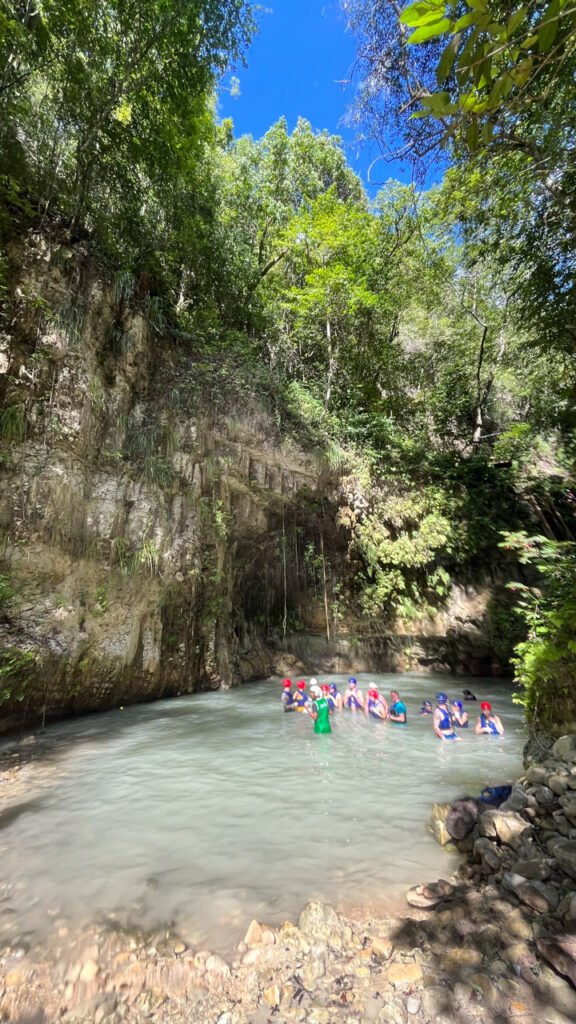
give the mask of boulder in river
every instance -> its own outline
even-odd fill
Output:
[[[340,919],[333,907],[318,900],[312,900],[306,905],[299,918],[298,927],[305,936],[326,945],[341,945],[340,931],[341,927]]]
[[[479,814],[477,802],[470,798],[467,798],[455,801],[449,806],[445,816],[445,824],[447,832],[451,838],[458,841],[464,839],[472,830],[477,823]]]
[[[554,744],[552,752],[554,759],[568,763],[576,763],[576,734],[571,734],[560,737]]]

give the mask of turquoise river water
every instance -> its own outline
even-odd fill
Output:
[[[307,899],[318,896],[349,912],[367,908],[384,913],[395,911],[408,885],[450,874],[458,860],[435,844],[427,829],[432,803],[466,794],[477,795],[485,785],[511,781],[521,770],[522,734],[519,709],[512,704],[509,682],[401,675],[357,677],[364,692],[370,679],[387,695],[393,685],[408,705],[408,727],[367,720],[364,715],[345,712],[334,717],[331,736],[315,736],[308,715],[282,713],[278,680],[132,707],[53,725],[48,729],[49,755],[23,771],[20,813],[4,815],[0,844],[3,882],[10,884],[10,905],[19,929],[37,937],[58,919],[76,927],[106,914],[151,928],[171,920],[190,946],[202,945],[228,955],[253,917],[275,924],[296,917]],[[430,719],[418,716],[421,700],[440,689],[457,698],[465,685],[492,703],[507,727],[504,737],[475,736],[472,726],[458,743],[443,743],[434,735]],[[473,722],[480,703],[469,705]]]

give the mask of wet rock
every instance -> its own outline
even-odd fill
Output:
[[[443,804],[435,803],[433,806],[431,820],[431,826],[434,837],[439,844],[444,846],[450,843],[452,839],[447,827],[446,820],[452,804]]]
[[[394,987],[408,984],[416,984],[422,981],[423,975],[422,967],[418,963],[394,963],[389,965],[386,969],[386,978]]]
[[[506,812],[496,809],[490,809],[481,815],[479,823],[480,834],[490,838],[497,838],[503,843],[513,846],[517,845],[531,833],[532,828],[525,819],[515,812]]]
[[[461,841],[472,831],[478,820],[479,815],[477,802],[471,799],[454,801],[449,807],[444,819],[447,832],[450,837],[455,840]]]
[[[390,939],[377,936],[371,936],[370,939],[371,949],[374,954],[385,960],[389,959],[392,954],[394,947],[392,942]]]
[[[572,1021],[576,1020],[576,993],[570,984],[561,977],[557,975],[549,968],[545,967],[536,978],[533,986],[536,997],[544,1004],[553,1006],[556,1010],[572,1019]]]
[[[259,944],[262,940],[263,931],[261,925],[256,920],[252,920],[244,937],[244,941],[247,946],[251,946]]]
[[[453,971],[463,967],[478,967],[482,961],[482,954],[478,949],[459,946],[447,949],[441,957],[440,960],[443,968],[448,971]]]
[[[206,970],[222,976],[223,977],[230,977],[230,969],[228,964],[220,957],[216,955],[210,955],[206,961]]]
[[[445,986],[435,985],[423,989],[421,1001],[422,1010],[426,1018],[435,1018],[449,1012],[451,1008],[451,998],[449,990]]]
[[[576,893],[570,893],[562,899],[557,909],[557,915],[565,921],[576,921]]]
[[[559,838],[552,838],[548,843],[548,849],[551,854],[558,862],[561,867],[571,878],[576,879],[576,841],[561,837]]]
[[[538,939],[535,945],[541,955],[556,971],[569,979],[576,988],[576,921],[555,936]]]
[[[558,761],[563,761],[567,763],[576,763],[576,734],[571,734],[559,738],[554,744],[552,750],[553,757]]]
[[[413,996],[410,996],[406,1001],[406,1010],[408,1014],[413,1015],[418,1013],[420,1008],[420,1000]]]
[[[558,893],[550,886],[546,886],[542,883],[537,881],[531,881],[516,873],[508,872],[503,874],[502,881],[504,887],[515,894],[525,904],[539,913],[545,913],[556,908],[558,904]]]
[[[509,913],[503,920],[502,926],[505,933],[513,937],[528,940],[533,938],[533,928],[524,911],[517,907]]]
[[[280,986],[276,983],[275,983],[262,991],[262,996],[266,1003],[273,1008],[279,1007],[281,996],[281,991]]]
[[[532,970],[536,964],[536,958],[528,945],[524,942],[520,942],[507,947],[502,953],[502,959],[508,964],[518,971],[525,969]]]
[[[542,784],[547,780],[548,774],[547,770],[543,767],[539,765],[533,765],[528,768],[525,776],[527,783],[532,785],[537,784]]]
[[[515,861],[515,872],[527,879],[543,881],[550,877],[551,870],[550,860],[542,856],[538,856],[527,859]]]
[[[340,932],[341,923],[337,913],[330,905],[315,900],[309,902],[300,915],[298,925],[301,932],[306,936],[329,945],[334,945],[341,947],[342,943]]]
[[[562,796],[568,790],[568,784],[565,777],[557,774],[552,774],[548,780],[548,784],[553,793],[557,796]]]
[[[499,991],[489,976],[483,973],[477,973],[470,976],[469,981],[470,983],[481,997],[483,1003],[490,1008],[494,1008],[498,1003],[500,996]]]
[[[537,802],[541,805],[548,805],[554,803],[557,798],[551,788],[545,785],[535,786],[533,792]]]
[[[479,837],[474,844],[474,856],[486,864],[493,871],[497,871],[500,867],[500,853],[495,844],[485,837]]]
[[[94,960],[87,960],[81,968],[79,975],[79,981],[87,983],[91,982],[95,979],[99,972],[99,964]]]
[[[571,790],[565,793],[563,796],[559,797],[559,803],[567,819],[572,823],[576,822],[576,791]]]
[[[500,810],[523,811],[530,803],[530,798],[520,785],[513,785],[509,798],[501,805]]]

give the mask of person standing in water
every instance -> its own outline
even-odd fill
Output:
[[[420,711],[420,715],[431,715],[433,712],[432,706],[430,701],[424,698]]]
[[[304,680],[299,680],[297,683],[297,691],[294,695],[294,700],[297,711],[304,711],[306,707],[306,703],[308,702],[308,696],[306,693],[306,684]]]
[[[386,719],[388,714],[388,706],[386,700],[379,693],[377,689],[372,688],[367,691],[367,698],[364,709],[367,716],[378,719]]]
[[[407,724],[407,713],[405,704],[400,699],[399,693],[396,691],[391,691],[390,695],[391,699],[391,704],[388,710],[388,716],[390,720],[398,724]]]
[[[355,711],[364,709],[365,701],[362,692],[357,687],[357,681],[354,677],[350,677],[348,681],[348,689],[344,698],[344,704],[349,709]]]
[[[443,740],[461,740],[456,734],[453,727],[448,708],[448,698],[446,694],[440,693],[436,697],[437,705],[433,714],[433,728],[438,737]]]
[[[335,683],[331,683],[329,686],[329,694],[328,699],[331,709],[340,711],[343,710],[344,703],[343,698]]]
[[[463,709],[462,701],[452,700],[451,705],[451,715],[452,723],[454,727],[467,729],[469,726],[469,719],[468,712]]]
[[[328,699],[329,687],[325,683],[320,689],[319,697],[316,687],[314,690],[315,699],[311,701],[308,707],[308,711],[314,722],[314,733],[321,734],[331,733],[330,716],[333,712],[330,707]]]
[[[468,689],[465,689],[461,692],[463,692],[464,700],[469,702],[473,702],[477,700],[476,696]]]
[[[475,734],[483,734],[502,735],[505,731],[499,716],[493,714],[490,703],[486,702],[481,702],[481,714],[476,722],[475,729]]]
[[[296,710],[295,699],[291,687],[292,687],[291,680],[286,678],[282,682],[283,690],[281,700],[284,712],[291,712]]]

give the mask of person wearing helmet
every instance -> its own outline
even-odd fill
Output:
[[[306,684],[304,680],[299,680],[297,683],[297,691],[294,695],[294,700],[297,711],[305,711],[308,700],[308,696],[306,692]]]
[[[398,691],[391,691],[390,695],[391,699],[391,703],[387,713],[390,720],[398,724],[407,724],[407,713],[405,704],[400,699]]]
[[[364,709],[367,716],[377,719],[386,719],[388,714],[388,706],[384,697],[380,695],[377,689],[372,687],[367,692],[367,698]]]
[[[488,702],[481,702],[481,713],[475,725],[475,734],[481,734],[502,735],[505,731],[499,716],[493,714],[490,703]]]
[[[462,701],[452,700],[451,705],[451,715],[452,723],[454,727],[467,729],[469,726],[469,719],[468,712],[463,709]]]
[[[472,702],[477,700],[476,696],[468,689],[465,689],[462,691],[464,698],[465,701]]]
[[[331,733],[330,716],[333,712],[330,707],[328,699],[329,689],[328,685],[324,684],[319,688],[317,683],[311,684],[310,691],[314,698],[309,704],[307,709],[314,722],[314,733],[321,734]]]
[[[331,683],[329,686],[329,694],[328,699],[331,709],[341,711],[344,705],[343,698],[335,683]]]
[[[295,699],[291,688],[292,684],[290,679],[286,678],[282,682],[283,690],[281,700],[284,712],[291,712],[296,710]]]
[[[448,708],[448,699],[447,695],[443,693],[439,693],[436,697],[437,706],[433,713],[433,727],[438,737],[442,740],[460,740],[461,738],[455,733]]]
[[[424,698],[420,711],[420,715],[431,715],[433,712],[432,706],[430,701]]]
[[[354,677],[350,677],[348,681],[348,689],[344,697],[344,705],[350,710],[356,711],[364,709],[365,704],[365,700],[362,693],[357,686],[357,681]]]

